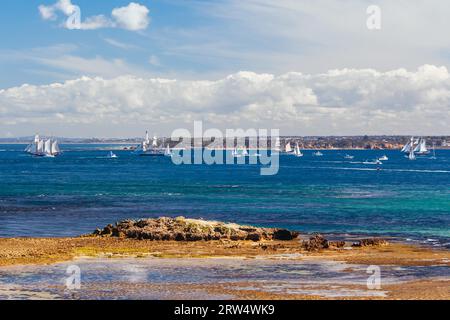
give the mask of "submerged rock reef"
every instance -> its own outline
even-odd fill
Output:
[[[319,234],[314,234],[310,239],[302,242],[301,247],[307,251],[318,251],[326,249],[338,249],[346,247],[346,241],[330,241],[326,239],[323,235]],[[362,239],[356,242],[354,242],[349,246],[354,247],[382,246],[388,245],[388,242],[386,240],[378,238],[370,238],[368,239]]]
[[[273,228],[264,228],[212,221],[189,219],[183,217],[173,218],[164,217],[156,219],[126,220],[119,222],[114,225],[109,225],[102,229],[98,229],[92,234],[95,236],[124,238],[144,240],[167,241],[200,241],[221,240],[225,239],[234,241],[245,240],[255,241],[268,240],[280,240],[287,241],[295,239],[299,236],[299,232],[290,231],[285,229]]]

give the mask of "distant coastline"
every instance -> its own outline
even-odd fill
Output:
[[[391,136],[283,136],[279,138],[282,145],[289,143],[298,143],[301,149],[308,150],[400,150],[409,140],[411,136],[398,136],[395,135]],[[56,137],[60,144],[72,145],[75,144],[96,144],[123,145],[129,148],[141,144],[143,138],[74,138]],[[205,139],[201,142],[197,139],[183,139],[184,147],[188,148],[202,144],[204,148],[217,149],[225,149],[225,140],[222,144],[211,139]],[[450,149],[450,136],[423,136],[427,141],[429,147],[434,146],[437,150]],[[34,137],[20,137],[18,138],[0,138],[0,144],[21,144],[25,145],[33,141]],[[173,147],[181,142],[178,141],[171,141],[170,138],[164,137],[158,139],[161,144],[168,144]],[[254,147],[255,141],[251,141],[247,138],[245,142],[249,149],[257,149]],[[239,141],[238,145],[244,143]],[[262,146],[261,150],[266,149]]]

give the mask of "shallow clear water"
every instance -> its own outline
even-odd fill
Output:
[[[373,272],[368,273],[367,266],[346,264],[341,262],[325,261],[309,261],[257,259],[174,259],[147,258],[145,259],[79,259],[74,261],[46,266],[21,266],[0,268],[0,299],[60,298],[87,299],[198,299],[233,299],[233,295],[223,293],[220,288],[236,290],[254,290],[275,293],[317,295],[328,297],[363,296],[384,296],[383,286],[407,281],[434,278],[448,278],[450,270],[449,266],[406,267],[380,266],[381,290],[367,290],[367,280]],[[78,266],[81,288],[72,292],[65,287],[66,279],[74,273],[67,274],[68,266]],[[205,290],[209,286],[214,286],[219,289],[212,293]],[[200,289],[192,285],[201,285]]]
[[[274,176],[261,176],[258,165],[190,165],[176,166],[166,157],[138,157],[127,151],[117,151],[118,159],[106,158],[111,146],[99,145],[63,145],[64,155],[53,159],[33,158],[23,153],[24,145],[0,145],[0,237],[35,236],[76,236],[121,219],[132,218],[182,215],[195,218],[214,219],[266,226],[284,227],[309,232],[316,231],[330,233],[383,234],[421,241],[434,245],[450,246],[450,150],[437,150],[437,161],[426,157],[410,162],[397,151],[323,151],[324,157],[312,157],[312,151],[306,151],[304,157],[281,156],[279,173]],[[361,163],[386,154],[390,159],[378,171],[375,166]],[[355,155],[354,161],[344,160],[344,154]]]

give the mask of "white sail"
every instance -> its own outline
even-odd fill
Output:
[[[58,141],[56,140],[52,143],[51,150],[51,154],[55,155],[60,153],[60,149],[58,143]]]
[[[299,157],[303,156],[303,155],[298,144],[297,142],[295,150],[295,155]]]
[[[243,156],[247,156],[249,154],[246,147],[244,146],[242,149],[242,154]]]
[[[291,153],[292,151],[291,143],[289,142],[290,143],[286,144],[285,148],[285,152],[287,153]]]
[[[409,160],[414,160],[416,159],[415,152],[415,148],[411,147],[409,153],[409,157],[408,155]],[[411,138],[411,142],[410,143],[412,147],[414,143],[414,139],[412,136]]]
[[[421,141],[419,145],[419,151],[417,152],[422,153],[427,153],[428,151],[427,147],[426,146],[426,139],[421,139]]]
[[[169,145],[168,144],[165,152],[166,157],[167,156],[171,156],[172,154],[171,150]]]
[[[154,136],[153,139],[152,145],[153,147],[157,147],[158,145],[158,140],[156,136]]]
[[[420,148],[420,140],[415,141],[418,143],[415,143],[415,147],[413,148],[414,150],[414,152],[419,152]]]
[[[44,153],[44,142],[43,140],[39,140],[37,143],[37,148],[36,153]]]
[[[51,139],[49,139],[45,141],[44,148],[44,153],[45,153],[49,155],[53,154],[52,153],[52,143]]]
[[[409,142],[402,148],[401,152],[405,153],[409,153],[411,149],[411,142]]]
[[[276,138],[275,147],[275,151],[280,151],[281,149],[281,142],[279,137]]]
[[[25,150],[25,152],[29,153],[33,153],[32,154],[37,152],[37,145],[34,141],[34,143],[31,143],[30,146],[29,144]]]
[[[433,157],[432,155],[431,159],[436,159],[435,145],[433,142]]]

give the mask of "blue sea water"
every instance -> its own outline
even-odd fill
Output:
[[[165,216],[182,216],[226,221],[263,226],[283,227],[306,232],[317,232],[341,234],[363,234],[393,236],[409,241],[418,241],[432,245],[450,247],[450,150],[436,150],[437,160],[423,157],[411,162],[397,151],[352,150],[348,151],[323,151],[324,157],[313,157],[311,151],[305,151],[305,157],[281,156],[279,173],[274,176],[261,176],[259,165],[175,165],[167,157],[138,157],[127,151],[114,151],[120,158],[108,159],[108,150],[118,146],[98,145],[62,145],[63,155],[56,158],[35,158],[23,153],[24,145],[0,145],[0,237],[51,237],[75,236],[91,232],[96,228],[122,219]],[[364,161],[385,155],[390,159],[377,170],[377,166],[364,164]],[[352,160],[344,160],[345,153],[356,157]]]

